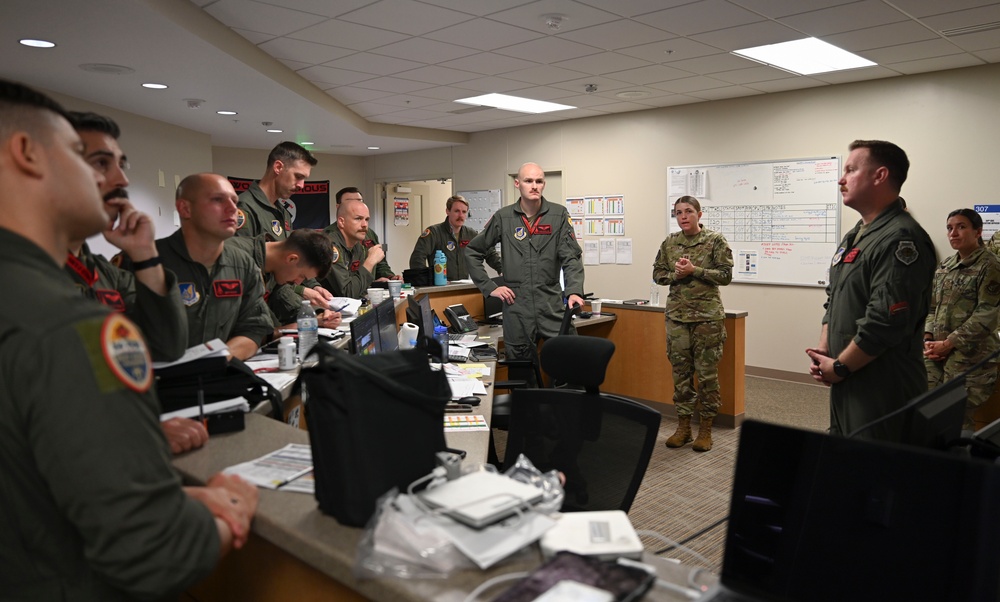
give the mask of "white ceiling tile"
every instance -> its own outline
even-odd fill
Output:
[[[497,49],[496,53],[546,64],[550,64],[601,52],[598,48],[554,37],[546,37],[515,45]]]
[[[281,36],[324,21],[326,17],[247,0],[220,0],[208,6],[204,10],[229,27],[237,28]]]
[[[905,21],[906,15],[879,0],[865,0],[865,1],[808,12],[781,19],[784,24],[814,37],[822,37],[854,30],[863,27],[872,27]],[[861,19],[858,15],[865,15]]]
[[[569,0],[542,0],[496,13],[490,14],[490,19],[533,30],[543,34],[563,33],[619,19],[618,15]],[[561,15],[565,17],[558,29],[553,30],[546,23],[545,15]]]
[[[742,85],[773,80],[785,79],[798,80],[801,76],[796,76],[782,70],[762,65],[731,71],[713,73],[712,77],[729,83]]]
[[[278,37],[257,46],[275,58],[292,60],[314,65],[322,64],[354,53],[355,51],[323,44],[284,37]]]
[[[370,79],[359,83],[357,87],[362,87],[368,89],[394,93],[398,94],[414,92],[432,87],[433,85],[415,81],[392,77],[378,77],[380,78]]]
[[[465,88],[446,86],[438,86],[414,92],[414,95],[442,101],[451,101],[459,98],[463,98],[477,95],[478,91]]]
[[[614,52],[604,52],[561,62],[553,64],[555,66],[570,69],[592,74],[603,74],[646,66],[650,66],[650,62]]]
[[[1000,48],[995,48],[993,49],[983,50],[975,52],[975,55],[980,58],[991,63],[995,63],[1000,62]]]
[[[808,11],[846,4],[856,3],[856,0],[810,0],[806,2],[799,0],[730,0],[732,3],[770,18],[778,18],[801,13]]]
[[[540,100],[544,100],[558,102],[559,99],[573,95],[572,91],[549,86],[537,86],[535,87],[518,89],[509,93],[515,96]]]
[[[551,84],[551,87],[559,88],[571,91],[577,93],[581,93],[585,91],[585,87],[589,85],[596,85],[599,91],[604,91],[608,92],[612,91],[621,90],[632,87],[632,85],[621,81],[598,76],[588,76],[583,78]]]
[[[879,66],[876,66],[859,69],[811,75],[811,78],[832,84],[837,84],[877,79],[898,76],[899,73],[891,69]]]
[[[339,85],[350,85],[374,77],[368,74],[323,66],[312,66],[298,72],[299,75],[311,81]]]
[[[577,94],[559,99],[559,103],[582,108],[596,108],[622,101],[618,100],[612,100],[605,97],[594,94]]]
[[[475,93],[465,95],[470,96],[479,95],[479,93],[504,93],[519,89],[524,86],[524,82],[517,81],[500,77],[490,76],[461,82],[461,86],[475,92]]]
[[[947,37],[947,39],[964,50],[971,51],[978,51],[996,48],[1000,48],[1000,30],[992,30]]]
[[[672,62],[668,66],[693,73],[705,75],[714,73],[754,67],[760,64],[727,52],[680,61]]]
[[[642,21],[647,24],[667,31],[686,36],[762,21],[763,17],[722,0],[699,0],[701,1],[660,11],[643,16]]]
[[[870,50],[863,53],[865,57],[881,65],[885,65],[952,55],[961,54],[962,50],[945,40],[941,39],[935,39],[926,41]]]
[[[666,41],[620,49],[618,52],[646,60],[655,63],[666,63],[719,53],[717,48],[685,38],[675,38]]]
[[[578,2],[616,14],[621,16],[630,18],[664,9],[689,3],[692,0],[577,0]]]
[[[311,63],[306,63],[285,59],[277,59],[287,67],[295,71],[299,71],[303,69],[307,68],[314,65]]]
[[[480,18],[468,21],[427,34],[424,37],[439,41],[457,44],[479,50],[491,50],[540,38],[543,34],[527,29],[513,26],[495,21]]]
[[[731,86],[727,82],[703,76],[692,77],[653,84],[648,87],[664,90],[670,92],[683,94],[697,92],[709,89]]]
[[[559,34],[559,37],[587,44],[608,50],[615,50],[620,48],[661,41],[675,36],[664,31],[632,20],[621,19],[616,21],[576,30],[563,34]]]
[[[482,53],[439,64],[443,67],[459,69],[485,75],[495,75],[512,71],[534,67],[539,65],[533,62],[491,53]]]
[[[480,16],[486,15],[533,2],[535,0],[422,0],[423,2],[434,5]]]
[[[560,121],[565,120],[599,116],[603,114],[603,113],[595,109],[579,108],[554,112],[543,114],[551,116],[551,121]]]
[[[402,110],[398,107],[374,102],[363,102],[349,105],[348,108],[363,117],[369,118],[373,116],[396,112]]]
[[[327,91],[328,94],[339,101],[344,104],[352,104],[380,99],[386,96],[384,92],[371,90],[349,86],[341,86]]]
[[[476,54],[476,50],[452,44],[415,37],[400,42],[372,49],[373,53],[405,59],[415,57],[420,57],[420,61],[429,64],[436,64]]]
[[[440,113],[421,109],[406,109],[408,110],[398,111],[393,113],[385,114],[392,121],[386,121],[393,123],[404,123],[409,121],[413,121],[421,119],[430,119],[440,117]],[[382,119],[376,117],[376,120],[381,121]]]
[[[620,102],[613,103],[596,107],[599,110],[609,113],[633,112],[636,111],[648,110],[651,108],[648,106],[633,102],[620,101]]]
[[[397,77],[439,85],[449,85],[469,80],[473,80],[479,78],[478,74],[454,69],[450,69],[435,65],[431,65],[420,68],[398,73]]]
[[[377,0],[336,0],[334,3],[329,0],[256,0],[259,2],[329,17],[335,17],[350,11],[375,2]]]
[[[672,95],[648,99],[642,99],[637,103],[653,107],[662,107],[675,106],[694,103],[701,102],[701,99],[686,95],[680,94],[672,94]]]
[[[691,73],[686,71],[662,65],[652,65],[646,67],[606,74],[606,77],[634,84],[643,85],[686,77],[690,77]]]
[[[852,31],[825,37],[825,41],[838,47],[856,53],[863,51],[922,41],[937,37],[933,32],[913,21],[904,22]]]
[[[908,14],[918,18],[950,12],[957,11],[989,5],[995,5],[996,2],[989,0],[949,0],[945,2],[940,0],[893,0],[893,3]]]
[[[337,19],[349,22],[386,29],[411,35],[421,35],[472,19],[471,15],[456,12],[412,0],[382,0],[341,16]]]
[[[623,89],[617,89],[613,91],[607,91],[601,90],[593,94],[618,102],[626,101],[631,102],[642,102],[646,99],[662,96],[667,96],[673,93],[644,86],[629,86]],[[637,98],[618,95],[630,92],[641,92],[645,95]]]
[[[802,39],[808,36],[773,21],[763,21],[757,23],[729,28],[692,36],[691,39],[728,51],[768,44],[772,44]]]
[[[511,72],[503,74],[504,78],[520,82],[523,84],[529,84],[546,85],[562,81],[577,79],[587,74],[579,72],[545,65],[540,66]]]
[[[324,66],[355,71],[377,75],[390,75],[422,67],[422,63],[368,53],[356,53],[349,56],[326,63]]]
[[[275,38],[276,36],[269,34],[236,28],[231,28],[237,33],[256,45]]]
[[[427,110],[435,110],[432,105],[440,104],[438,100],[421,97],[412,94],[390,95],[381,94],[377,101],[380,104],[400,107],[409,109],[416,108],[421,108]]]
[[[938,31],[961,28],[978,25],[1000,23],[1000,3],[972,9],[950,12],[921,19],[924,23]],[[1000,36],[1000,32],[993,30],[994,35]]]
[[[894,70],[907,74],[912,74],[976,66],[984,64],[984,62],[969,54],[964,53],[948,56],[941,56],[924,59],[888,64],[886,66]]]
[[[756,82],[745,84],[746,87],[768,93],[774,93],[822,86],[830,84],[808,77],[801,76],[793,78]]]
[[[367,50],[396,42],[404,39],[408,36],[398,33],[335,20],[330,20],[298,31],[288,36],[292,38],[337,46],[357,50]]]
[[[708,100],[718,100],[756,95],[763,94],[759,91],[741,86],[728,86],[728,87],[709,89],[690,93],[690,95]]]

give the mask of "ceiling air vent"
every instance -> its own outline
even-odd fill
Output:
[[[995,22],[986,23],[948,29],[941,30],[940,33],[948,37],[993,30],[1000,29],[1000,21]]]

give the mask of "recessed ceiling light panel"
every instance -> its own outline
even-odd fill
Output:
[[[225,115],[229,116],[238,114],[238,112],[229,110],[221,110],[216,113],[220,115]]]
[[[266,131],[269,133],[281,133],[284,131],[280,129],[267,129]]]
[[[56,46],[56,44],[52,42],[46,40],[34,39],[29,39],[27,38],[19,40],[19,43],[25,46],[36,48],[52,48]]]
[[[458,103],[481,106],[487,106],[504,110],[536,114],[577,108],[577,107],[544,101],[523,98],[501,94],[494,93],[473,97],[454,100]]]
[[[875,66],[873,62],[815,38],[807,38],[799,40],[744,49],[733,51],[733,54],[800,75],[807,75]]]
[[[168,87],[167,85],[159,83],[148,82],[142,84],[142,87],[150,89],[157,89],[155,90],[167,89]]]

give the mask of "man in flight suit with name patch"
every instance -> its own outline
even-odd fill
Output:
[[[337,221],[324,230],[331,240],[331,247],[333,254],[331,269],[323,281],[334,296],[360,299],[365,293],[375,279],[376,266],[385,256],[381,245],[373,245],[367,248],[363,245],[366,238],[370,214],[368,208],[363,201],[344,198],[337,208]]]
[[[548,202],[542,195],[545,184],[544,171],[535,163],[525,163],[519,170],[514,182],[520,193],[518,201],[497,211],[478,235],[466,246],[469,273],[483,294],[499,298],[504,302],[503,317],[504,345],[508,359],[533,359],[538,340],[558,335],[564,311],[563,300],[564,291],[560,290],[560,270],[564,274],[567,302],[570,306],[583,305],[584,273],[581,249],[575,238],[566,207]],[[506,286],[498,286],[489,278],[482,264],[498,241],[501,245],[502,270]]]
[[[469,272],[466,263],[465,248],[478,232],[465,224],[469,211],[469,204],[460,194],[449,198],[446,203],[447,217],[445,221],[425,229],[415,244],[408,264],[411,269],[433,267],[435,251],[440,250],[444,253],[447,263],[447,276],[449,281],[461,280],[469,278]],[[491,249],[485,259],[486,263],[499,273],[502,269],[501,259],[495,249]]]
[[[930,291],[937,262],[935,251],[927,234],[906,209],[899,194],[910,167],[905,152],[893,143],[875,140],[856,140],[849,147],[850,151],[839,183],[844,205],[857,211],[862,218],[844,238],[831,261],[830,277],[819,345],[805,351],[812,361],[810,372],[814,379],[831,387],[831,433],[845,436],[905,405],[909,400],[927,390],[927,377],[922,355],[924,322],[929,310]],[[899,442],[903,425],[898,419],[875,425],[858,433],[858,438]]]

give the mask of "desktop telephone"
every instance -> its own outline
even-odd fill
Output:
[[[455,333],[462,333],[476,331],[478,330],[478,325],[462,304],[455,304],[445,308],[445,314],[450,326],[450,330]]]

